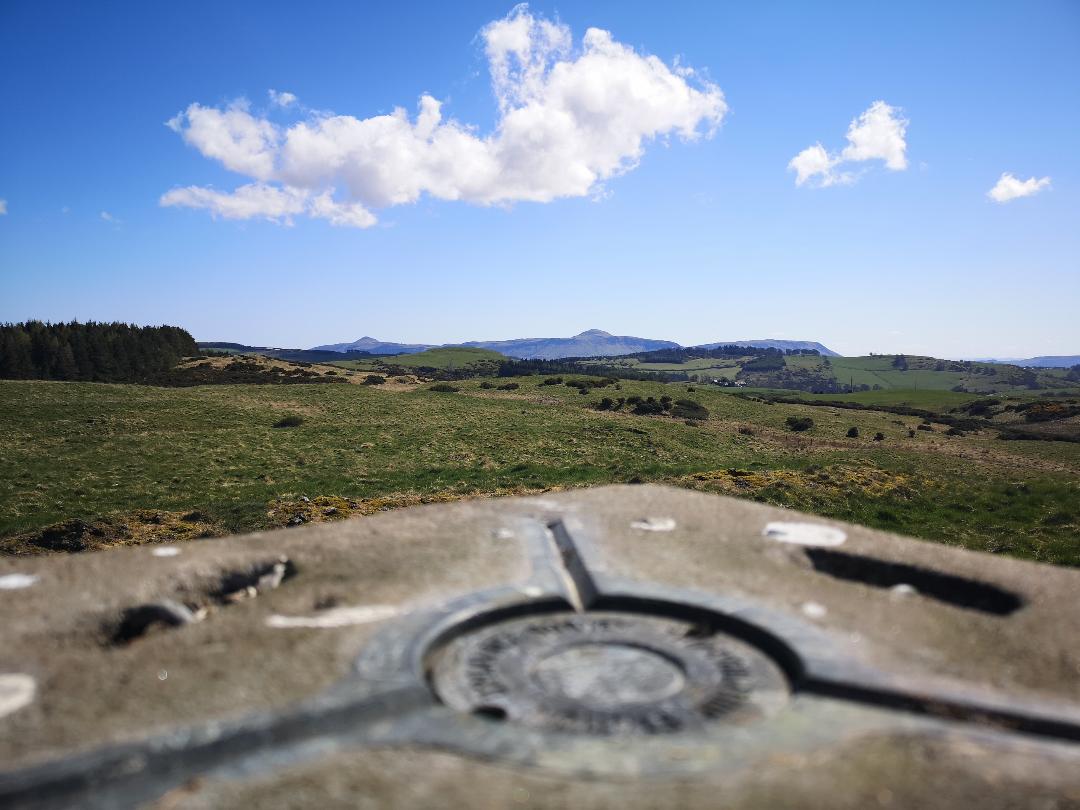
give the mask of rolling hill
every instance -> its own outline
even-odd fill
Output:
[[[836,357],[840,355],[818,342],[810,341],[763,339],[761,340],[739,341],[724,341],[698,345],[693,348],[715,349],[724,346],[736,346],[758,348],[774,348],[784,350],[815,350],[824,356]]]

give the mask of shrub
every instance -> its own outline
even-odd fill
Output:
[[[371,374],[366,376],[362,384],[367,385],[381,385],[386,383],[385,377],[378,375]]]
[[[789,416],[786,420],[786,424],[789,429],[794,432],[800,432],[808,430],[814,426],[814,420],[810,417],[805,417]]]
[[[879,442],[885,440],[886,437],[884,433],[880,432],[877,432],[874,437],[874,441],[878,441]]]
[[[846,436],[849,438],[859,438],[859,430],[857,426],[853,426],[848,429]]]
[[[963,431],[955,427],[951,427],[946,431],[946,435],[951,436],[964,436],[965,434]]]
[[[917,430],[933,432],[933,428],[931,424],[924,423],[917,426]]]
[[[451,393],[461,391],[458,387],[445,383],[438,383],[438,384],[431,386],[428,390],[436,392],[440,392]]]
[[[563,377],[550,377],[545,379],[542,383],[542,385],[558,385],[563,383]]]
[[[521,387],[517,382],[511,382],[498,386],[497,385],[498,390],[515,390]]]
[[[738,428],[738,433],[742,435],[749,436],[753,436],[756,434],[752,428],[745,426]]]
[[[915,429],[909,429],[908,433],[909,437],[910,438],[914,438],[916,434],[916,433]]]
[[[492,382],[488,381],[480,382],[479,388],[487,390],[495,388],[495,386]]]
[[[709,416],[709,411],[702,404],[692,400],[686,399],[681,399],[674,403],[671,414],[675,417],[690,420],[706,420]]]
[[[665,395],[660,397],[660,403],[662,407],[665,411],[669,411],[672,407],[673,401],[672,396]]]
[[[646,415],[659,414],[663,413],[663,406],[653,397],[649,397],[643,401],[639,400],[635,405],[632,412],[637,415]]]
[[[611,410],[615,404],[613,399],[609,397],[603,397],[600,401],[595,407],[599,410]]]
[[[297,427],[305,421],[302,416],[295,414],[291,414],[285,416],[273,423],[273,428],[286,428]]]

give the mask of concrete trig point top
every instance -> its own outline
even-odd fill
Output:
[[[751,503],[656,487],[615,487],[548,496],[426,507],[341,523],[175,546],[172,556],[144,548],[0,564],[4,613],[0,666],[0,806],[326,806],[842,807],[1069,806],[1080,801],[1080,613],[1076,601],[1080,572],[969,553]]]

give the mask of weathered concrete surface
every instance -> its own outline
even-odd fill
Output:
[[[15,806],[109,806],[151,803],[161,807],[396,807],[467,806],[482,807],[868,807],[1080,807],[1080,573],[953,549],[741,501],[652,486],[602,488],[548,496],[423,507],[340,523],[174,545],[175,556],[159,556],[162,547],[122,549],[77,556],[0,561],[0,577],[19,574],[1,591],[0,672],[33,678],[34,690],[0,711],[0,803]],[[759,645],[787,671],[792,696],[786,709],[756,722],[632,739],[551,733],[443,707],[427,686],[428,669],[445,636],[500,622],[495,607],[528,617],[532,610],[672,612]],[[203,619],[180,626],[154,625],[143,635],[116,642],[126,610],[167,600]],[[773,527],[776,522],[835,527],[839,534]],[[790,541],[836,542],[809,548]]]
[[[328,629],[276,628],[265,625],[269,616],[312,616],[321,605],[394,605],[405,611],[416,605],[439,602],[457,594],[527,578],[529,566],[520,546],[495,536],[504,523],[497,509],[477,515],[421,509],[335,524],[179,544],[177,557],[157,557],[152,546],[72,556],[0,561],[0,575],[15,571],[39,577],[34,587],[0,592],[4,621],[0,633],[0,672],[25,672],[37,680],[37,697],[31,705],[0,720],[0,760],[7,768],[121,740],[138,739],[177,725],[241,716],[254,710],[280,707],[315,694],[342,678],[380,621]],[[230,605],[213,607],[205,621],[178,629],[157,631],[120,647],[107,641],[124,609],[166,598],[204,604],[226,574],[276,560],[283,554],[297,568],[297,574],[272,591]]]

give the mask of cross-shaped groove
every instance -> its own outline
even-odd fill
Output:
[[[574,541],[561,520],[556,520],[547,524],[548,535],[554,548],[557,563],[567,599],[576,612],[582,613],[594,605],[600,595],[596,585]]]

